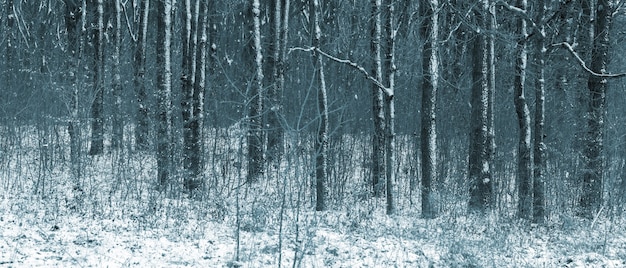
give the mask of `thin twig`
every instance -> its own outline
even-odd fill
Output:
[[[626,76],[626,73],[611,74],[601,73],[597,73],[592,70],[586,66],[586,64],[582,58],[577,54],[572,46],[572,45],[567,42],[564,42],[555,44],[551,45],[553,46],[562,46],[566,48],[577,60],[584,70],[594,76],[608,78],[619,78],[625,76]]]
[[[369,73],[365,68],[350,60],[346,59],[341,59],[333,56],[323,51],[316,47],[303,48],[299,47],[293,47],[295,48],[290,48],[288,52],[297,51],[314,52],[318,53],[323,56],[336,62],[345,64],[354,68],[364,74],[364,76],[378,87],[383,90],[387,97],[393,97],[394,93],[390,88],[384,86],[382,83],[372,76]]]

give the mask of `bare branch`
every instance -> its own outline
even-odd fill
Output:
[[[131,26],[126,9],[126,3],[128,1],[126,1],[122,3],[120,3],[124,14],[126,23],[128,30],[129,33],[133,42],[137,42],[137,38]]]
[[[359,71],[369,80],[382,90],[388,97],[393,97],[394,94],[392,89],[386,87],[379,81],[376,78],[372,77],[366,69],[356,63],[346,59],[341,59],[333,56],[323,51],[316,47],[302,48],[299,47],[289,48],[289,54],[293,51],[315,52],[335,62],[342,63],[354,68]]]
[[[566,42],[562,42],[562,43],[553,44],[552,46],[562,46],[566,48],[577,60],[584,70],[594,76],[608,78],[619,78],[625,76],[626,76],[626,73],[611,74],[601,73],[597,73],[592,70],[586,66],[586,64],[582,58],[577,54],[571,44],[570,44]]]
[[[534,30],[537,26],[535,22],[528,14],[527,10],[514,6],[511,5],[502,0],[498,0],[497,3],[512,12],[519,16],[531,24],[531,26]]]

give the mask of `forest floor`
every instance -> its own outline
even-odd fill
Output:
[[[254,186],[240,184],[245,178],[241,163],[246,163],[240,148],[229,147],[232,142],[224,142],[208,155],[207,192],[202,198],[192,199],[180,195],[181,189],[172,189],[167,197],[156,191],[156,161],[152,155],[139,153],[121,157],[111,154],[84,159],[79,192],[73,187],[76,183],[69,174],[68,153],[62,150],[50,158],[42,157],[37,138],[28,138],[4,149],[8,154],[0,154],[0,267],[611,267],[626,267],[626,218],[606,208],[593,220],[580,219],[552,205],[549,222],[539,226],[522,222],[502,212],[516,211],[512,202],[490,215],[467,215],[465,207],[467,197],[461,185],[442,185],[436,201],[441,215],[430,220],[420,218],[419,192],[411,189],[408,175],[399,176],[396,195],[397,215],[386,216],[384,198],[369,198],[369,184],[357,178],[366,178],[363,155],[353,153],[359,148],[348,147],[334,160],[342,170],[334,170],[333,187],[329,187],[329,211],[315,213],[313,197],[311,158],[295,149],[286,158],[289,162]],[[407,154],[399,154],[402,163],[412,163]],[[180,177],[171,185],[183,185]],[[409,170],[409,166],[400,166],[399,170]],[[454,178],[446,178],[445,182],[455,182]]]
[[[63,208],[64,200],[43,200],[2,196],[0,200],[0,267],[276,267],[279,261],[283,267],[626,267],[626,229],[623,221],[600,219],[594,222],[576,218],[560,219],[546,226],[528,226],[512,220],[495,219],[491,217],[474,217],[445,215],[433,220],[420,219],[417,215],[386,216],[381,206],[372,210],[315,212],[303,209],[299,212],[284,212],[281,231],[280,217],[268,215],[281,213],[257,208],[238,217],[232,213],[223,214],[221,219],[199,213],[196,201],[172,201],[161,207],[160,212],[148,213],[130,210],[115,212],[107,209],[107,205],[90,204],[103,207],[100,212],[75,213]],[[239,233],[239,248],[237,251],[237,233]]]

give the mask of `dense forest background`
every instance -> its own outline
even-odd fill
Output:
[[[281,257],[283,225],[294,227],[296,239],[300,233],[301,216],[314,210],[344,213],[354,226],[383,210],[388,214],[427,219],[489,214],[503,221],[520,219],[521,226],[562,226],[572,218],[593,222],[623,218],[626,199],[626,102],[625,85],[626,59],[620,52],[626,41],[624,2],[607,0],[425,1],[397,0],[273,0],[269,1],[159,0],[2,0],[0,7],[0,185],[4,200],[39,200],[32,210],[56,211],[49,214],[117,218],[142,217],[142,224],[162,225],[161,216],[181,217],[190,211],[237,226],[236,260],[240,261],[240,230],[260,233],[273,226],[280,229],[278,253]],[[294,244],[293,264],[304,259],[304,243]],[[441,265],[460,264],[455,260]]]

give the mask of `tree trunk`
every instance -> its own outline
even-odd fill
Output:
[[[424,41],[422,60],[423,67],[422,70],[423,77],[422,98],[421,127],[421,135],[422,181],[421,197],[422,201],[422,217],[427,218],[435,218],[436,212],[431,196],[433,183],[437,176],[437,142],[436,119],[436,109],[438,82],[438,53],[437,49],[438,45],[438,17],[437,13],[438,7],[438,0],[431,0],[427,3],[420,4],[421,17],[423,18],[420,32]]]
[[[384,6],[386,6],[386,22],[384,27],[386,44],[385,45],[386,50],[385,54],[385,74],[387,82],[387,86],[393,94],[386,96],[385,100],[386,138],[386,198],[387,202],[386,211],[387,215],[395,214],[394,195],[394,189],[395,173],[394,164],[396,163],[395,150],[395,106],[394,99],[395,73],[396,69],[395,62],[395,44],[394,5],[392,0],[385,0]]]
[[[181,102],[183,125],[183,167],[185,171],[184,188],[191,195],[201,184],[201,175],[202,171],[201,156],[201,140],[199,136],[201,133],[203,111],[202,107],[198,107],[199,103],[203,101],[204,94],[206,51],[201,50],[206,47],[206,29],[204,28],[206,24],[206,5],[205,1],[199,0],[194,1],[188,0],[184,0],[183,12],[182,51],[182,93],[183,97]],[[203,36],[204,42],[201,47],[200,43]]]
[[[141,0],[141,3],[137,35],[137,39],[135,43],[134,64],[134,83],[137,105],[136,117],[137,123],[135,130],[135,138],[136,148],[139,150],[147,150],[149,146],[149,142],[148,138],[149,134],[149,117],[147,105],[147,94],[145,85],[147,33],[149,13],[149,0]]]
[[[156,66],[158,66],[157,73],[157,137],[157,174],[160,190],[166,191],[169,181],[169,175],[171,171],[171,79],[171,23],[172,25],[171,16],[172,4],[171,0],[157,0],[157,15],[158,19],[157,26]]]
[[[594,217],[602,205],[603,177],[604,162],[603,157],[604,150],[603,141],[604,124],[606,115],[606,91],[608,87],[608,82],[607,78],[589,74],[588,82],[589,96],[589,108],[587,120],[588,126],[588,135],[584,152],[584,162],[585,170],[583,174],[582,186],[583,192],[580,201],[580,215],[590,219]],[[596,73],[604,73],[607,69],[609,58],[609,35],[612,12],[611,6],[609,0],[598,0],[596,4],[596,9],[595,27],[590,70]]]
[[[320,121],[317,136],[315,142],[316,162],[315,160],[316,170],[316,211],[323,211],[327,209],[326,201],[327,193],[327,187],[326,187],[328,171],[327,158],[329,141],[328,132],[329,125],[328,118],[328,110],[327,97],[324,73],[322,57],[314,51],[313,56],[313,62],[316,75],[318,79],[318,109],[320,113]],[[321,43],[321,29],[319,24],[320,16],[320,5],[319,0],[311,0],[311,9],[310,13],[312,16],[311,22],[313,23],[312,28],[314,35],[312,39],[312,46],[318,48]]]
[[[263,59],[261,47],[260,0],[252,0],[253,30],[253,48],[255,53],[254,64],[255,71],[253,79],[250,86],[250,92],[249,96],[250,104],[248,117],[249,123],[249,127],[247,139],[248,147],[248,173],[247,182],[257,182],[263,173],[263,135],[262,131],[263,91],[263,67],[262,63]]]
[[[470,197],[468,208],[470,211],[485,212],[493,206],[492,174],[488,151],[489,119],[490,115],[489,108],[490,87],[488,81],[489,80],[488,73],[489,69],[488,62],[489,57],[487,39],[482,30],[475,33],[472,50],[472,76],[471,113],[469,159],[469,165],[468,172],[470,188]],[[475,12],[476,23],[480,29],[487,29],[485,15],[488,11],[489,7],[489,0],[481,0],[479,11]]]
[[[545,58],[546,54],[545,39],[545,27],[543,23],[538,28],[539,34],[537,41],[534,55],[536,61],[538,77],[536,81],[535,102],[534,143],[534,151],[533,156],[534,163],[533,186],[533,222],[541,224],[545,222],[545,179],[543,175],[545,170],[546,165],[545,154],[546,146],[544,142],[545,128]],[[546,9],[544,0],[537,0],[537,7],[538,17],[537,21],[541,22],[545,21],[545,11]]]
[[[372,144],[372,173],[373,196],[377,197],[381,195],[383,189],[383,185],[385,181],[385,131],[384,126],[385,122],[383,105],[384,106],[383,90],[378,85],[372,84],[372,91],[374,132]],[[372,70],[373,76],[377,81],[382,81],[381,45],[381,0],[371,0],[371,14],[372,18],[371,29],[371,45],[370,47],[373,60]]]
[[[103,153],[104,120],[103,115],[104,82],[104,63],[103,42],[104,26],[103,17],[104,13],[103,6],[103,0],[97,0],[97,3],[91,0],[90,5],[96,5],[96,18],[95,27],[92,31],[92,40],[94,47],[94,80],[93,85],[94,99],[92,103],[91,110],[92,121],[91,128],[91,144],[89,154],[92,155],[99,155]]]
[[[114,40],[113,63],[113,93],[115,112],[112,113],[113,120],[112,127],[112,132],[113,132],[111,144],[112,148],[117,149],[123,148],[122,147],[124,132],[124,124],[121,111],[122,111],[122,86],[120,64],[120,56],[122,36],[121,25],[122,20],[121,17],[121,5],[120,0],[114,0],[115,14],[115,26],[113,35]]]
[[[74,182],[74,189],[81,189],[80,181],[81,173],[80,156],[81,152],[80,135],[80,125],[78,113],[79,112],[78,101],[78,81],[80,42],[80,21],[84,18],[80,11],[82,7],[77,3],[73,1],[65,1],[65,25],[68,36],[68,42],[67,51],[69,51],[67,79],[69,84],[69,109],[70,119],[68,123],[68,132],[70,139],[70,152],[71,172]]]
[[[268,48],[268,53],[269,57],[266,66],[269,71],[267,79],[269,88],[268,93],[267,117],[268,131],[267,152],[268,162],[279,161],[282,156],[284,149],[284,131],[281,124],[282,110],[282,99],[284,83],[284,63],[286,55],[285,51],[286,47],[289,13],[289,0],[272,0],[270,8],[270,44]]]
[[[204,185],[203,176],[202,177],[204,164],[203,159],[203,151],[204,143],[202,138],[203,134],[204,118],[204,100],[206,80],[207,46],[207,41],[208,5],[207,0],[200,0],[199,18],[196,32],[198,36],[196,48],[194,88],[192,98],[192,108],[191,135],[190,151],[188,155],[190,162],[189,170],[191,174],[185,186],[187,190],[191,193]]]
[[[517,185],[519,202],[518,203],[518,217],[525,219],[531,219],[532,215],[532,173],[531,150],[531,139],[530,114],[525,95],[525,89],[527,57],[526,37],[527,39],[526,20],[523,18],[518,18],[518,36],[514,83],[514,103],[519,125],[519,134],[517,158],[518,163],[517,172]],[[527,9],[527,0],[517,0],[517,7],[523,10]]]

